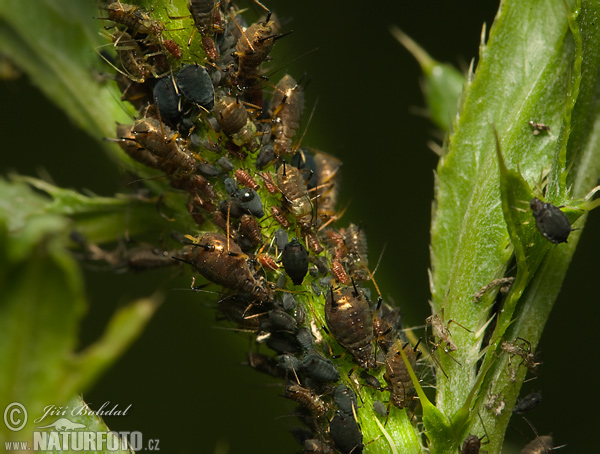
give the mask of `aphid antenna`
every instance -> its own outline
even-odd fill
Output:
[[[142,79],[140,79],[134,76],[127,72],[122,70],[117,67],[111,62],[100,52],[96,49],[95,48],[95,52],[108,64],[114,69],[121,74],[131,80],[135,82],[141,83],[146,82]]]
[[[314,48],[287,62],[283,63],[279,66],[270,71],[269,73],[261,77],[265,79],[266,80],[268,80],[277,73],[282,70],[289,67],[291,64],[319,50],[319,48]]]
[[[317,98],[311,111],[311,113],[308,120],[303,132],[297,144],[291,148],[294,154],[298,149],[299,149],[307,131],[310,125],[319,102],[319,98]],[[303,158],[305,162],[306,160],[304,157],[304,152],[301,152]],[[298,85],[302,82],[299,82],[297,86],[300,86]]]
[[[537,431],[533,425],[526,417],[521,415],[521,416],[533,431],[541,447],[544,449],[543,453],[546,454],[552,453],[555,449],[559,449],[567,446],[567,444],[565,444],[555,447],[553,447],[546,449],[545,445],[542,441]]]

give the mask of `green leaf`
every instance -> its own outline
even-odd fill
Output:
[[[392,34],[413,56],[418,62],[425,77],[423,85],[423,91],[432,121],[443,131],[449,131],[454,123],[458,107],[459,99],[466,81],[465,77],[451,65],[439,63],[407,35],[402,32],[398,27],[394,26],[390,29]]]
[[[90,387],[102,371],[109,367],[139,335],[158,305],[155,299],[139,301],[120,310],[113,318],[103,338],[78,355],[74,354],[78,341],[78,327],[86,308],[85,295],[81,273],[78,265],[66,248],[69,220],[51,212],[46,198],[34,192],[27,185],[0,180],[0,268],[0,368],[4,372],[0,376],[0,408],[16,402],[24,406],[30,415],[40,415],[47,405],[61,405],[72,396]],[[34,427],[30,420],[22,431],[13,432],[4,424],[0,430],[0,439],[19,441],[28,440]]]

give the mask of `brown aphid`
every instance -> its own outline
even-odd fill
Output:
[[[293,139],[300,125],[301,117],[304,106],[304,97],[301,88],[291,76],[287,74],[278,82],[272,100],[272,104],[274,108],[272,115],[273,122],[272,133],[274,137],[274,150],[277,155],[284,158],[292,156],[295,151],[292,145]]]
[[[286,218],[284,211],[279,208],[274,206],[272,207],[271,208],[271,212],[273,217],[283,228],[287,230],[291,227],[291,222]]]
[[[241,235],[249,240],[252,248],[256,248],[262,241],[262,237],[261,228],[257,221],[255,217],[247,214],[241,216],[239,225],[238,230]]]
[[[297,384],[288,384],[286,387],[284,396],[295,401],[301,405],[307,408],[318,417],[322,417],[328,412],[328,407],[319,396],[310,389],[305,388]]]
[[[214,62],[218,60],[219,54],[213,39],[210,35],[215,25],[220,22],[220,14],[218,10],[215,6],[214,0],[188,0],[188,8],[192,16],[195,25],[201,36],[202,46],[205,51],[208,58]],[[220,29],[220,26],[215,27]]]
[[[546,124],[542,123],[537,123],[532,121],[528,121],[529,125],[533,128],[533,135],[538,135],[543,132],[548,132],[550,131],[550,127]]]
[[[120,147],[133,159],[149,167],[156,169],[160,169],[160,159],[154,154],[137,143],[135,137],[132,132],[133,128],[133,125],[129,125],[117,124],[117,141]]]
[[[306,245],[307,243],[308,248],[316,254],[320,254],[324,249],[319,240],[317,235],[314,231],[303,226],[302,233],[305,239]]]
[[[365,232],[356,225],[351,223],[345,231],[343,237],[348,252],[349,270],[351,277],[357,281],[369,280],[370,278],[368,270],[368,256],[367,241]]]
[[[145,118],[135,122],[132,131],[137,143],[151,152],[158,157],[160,163],[160,167],[166,174],[172,174],[176,172],[185,173],[193,173],[196,169],[196,160],[187,150],[183,145],[179,134],[171,129],[166,125],[153,118]]]
[[[181,50],[179,46],[176,42],[171,39],[167,39],[162,42],[162,43],[165,48],[174,58],[178,60],[182,58],[182,54]]]
[[[207,279],[218,285],[248,293],[261,301],[267,301],[271,298],[269,292],[265,287],[254,275],[247,262],[247,257],[233,240],[228,240],[225,235],[218,233],[205,233],[195,239],[193,244],[189,246],[181,259],[189,263],[201,274]]]
[[[342,264],[339,260],[334,259],[331,263],[331,272],[336,280],[340,283],[346,285],[350,284],[350,278],[346,272]]]
[[[246,170],[240,169],[236,169],[235,174],[236,178],[239,183],[244,186],[255,190],[256,192],[260,187],[252,177]]]
[[[118,1],[110,4],[106,7],[110,20],[118,24],[126,26],[133,34],[141,34],[152,35],[158,39],[165,29],[164,25],[161,21],[152,19],[149,15],[137,6],[124,3]]]
[[[331,155],[311,148],[310,151],[313,155],[317,166],[317,178],[318,196],[317,212],[318,216],[328,218],[336,215],[336,207],[340,184],[341,174],[339,170],[342,164],[342,161]]]
[[[230,136],[240,131],[246,124],[248,120],[248,113],[244,105],[234,98],[227,96],[222,96],[218,98],[213,110],[213,112],[221,129],[226,135]]]
[[[407,368],[401,355],[400,348],[404,351],[413,370],[416,368],[416,364],[421,352],[417,350],[417,345],[413,349],[408,342],[402,346],[399,340],[396,340],[388,351],[385,361],[386,367],[386,371],[384,378],[388,385],[387,389],[390,393],[390,401],[397,407],[401,409],[408,406],[413,397],[414,387]]]
[[[267,254],[262,253],[258,253],[256,257],[257,261],[259,262],[262,267],[270,271],[277,271],[279,268],[279,264],[278,266],[276,259],[271,256]]]
[[[483,287],[474,295],[473,300],[474,303],[478,303],[486,292],[491,289],[495,287],[500,287],[499,292],[505,295],[509,291],[515,279],[514,277],[509,277],[505,278],[501,278],[495,279],[491,282]]]
[[[298,221],[302,225],[310,226],[310,222],[312,218],[312,211],[313,207],[307,190],[307,186],[300,170],[295,167],[283,163],[277,171],[277,185],[285,198],[289,210]]]
[[[132,81],[139,83],[143,83],[154,74],[154,69],[147,61],[141,48],[137,41],[133,39],[129,33],[120,31],[116,31],[112,36],[115,48],[122,68],[128,78]]]
[[[264,185],[267,190],[270,194],[276,194],[278,191],[277,187],[276,187],[271,174],[268,172],[262,172],[261,175],[264,181]]]
[[[253,24],[243,31],[242,36],[238,39],[235,50],[235,54],[237,57],[237,69],[233,75],[236,85],[241,86],[248,80],[259,76],[259,66],[268,58],[276,39],[280,37],[274,33],[275,22],[270,20],[270,13],[264,22],[258,22]]]
[[[335,291],[332,287],[326,300],[325,309],[325,317],[328,328],[336,341],[350,352],[361,367],[369,369],[376,366],[372,351],[373,333],[373,315],[368,299],[355,287],[339,287]]]
[[[521,345],[517,344],[514,342],[503,342],[501,345],[502,350],[506,352],[509,356],[509,365],[511,362],[511,357],[518,356],[523,359],[519,365],[524,365],[531,372],[535,372],[542,363],[538,358],[538,354],[532,352],[532,350],[530,342],[522,338],[518,337],[514,340],[518,340],[523,341]]]
[[[548,435],[544,435],[542,436],[537,436],[534,440],[529,443],[521,450],[521,454],[548,454],[554,452],[553,440],[552,436]]]

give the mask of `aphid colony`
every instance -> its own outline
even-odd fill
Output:
[[[359,413],[361,392],[382,393],[375,410],[386,420],[392,406],[412,409],[418,401],[401,351],[415,370],[421,352],[403,338],[400,312],[381,301],[373,302],[365,285],[371,279],[365,232],[355,224],[336,229],[341,160],[326,153],[301,146],[300,130],[304,103],[302,84],[286,73],[274,85],[262,67],[280,36],[279,24],[265,7],[265,16],[248,26],[230,1],[188,0],[189,43],[176,42],[170,35],[170,25],[137,6],[119,2],[105,3],[103,21],[115,55],[112,60],[122,97],[137,109],[137,116],[130,125],[118,124],[114,140],[131,159],[157,172],[156,179],[164,179],[187,199],[187,210],[199,230],[183,234],[180,249],[163,253],[155,248],[146,250],[135,262],[137,268],[161,266],[181,262],[223,289],[218,305],[219,316],[256,335],[257,343],[275,352],[267,355],[255,349],[248,354],[249,366],[285,380],[284,396],[300,405],[297,414],[306,427],[295,432],[306,452],[361,453],[364,445]],[[553,228],[561,215],[532,201],[536,222],[546,238],[555,243],[566,241],[567,227]],[[508,354],[521,357],[527,368],[535,368],[531,353],[521,345],[510,350]],[[341,375],[335,360],[341,354],[351,357],[356,367]],[[447,355],[456,349],[445,326],[437,335]],[[204,59],[185,50],[195,41],[205,52]],[[168,18],[182,20],[168,11]],[[324,310],[324,322],[316,313]]]

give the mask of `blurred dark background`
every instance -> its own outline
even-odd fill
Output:
[[[465,69],[478,51],[482,23],[492,24],[498,2],[466,1],[379,2],[372,8],[361,2],[328,2],[309,0],[299,2],[267,2],[292,34],[277,42],[272,67],[283,69],[272,77],[276,80],[287,71],[297,78],[309,76],[304,124],[318,99],[318,105],[303,143],[338,156],[344,161],[342,205],[351,204],[341,224],[362,223],[367,228],[371,264],[376,262],[382,249],[387,246],[376,277],[385,297],[401,305],[408,325],[422,325],[428,313],[429,224],[436,157],[425,143],[439,136],[430,121],[416,113],[424,104],[419,85],[420,71],[414,59],[389,35],[388,26],[396,24],[438,59]],[[84,398],[95,409],[108,400],[123,407],[134,404],[126,417],[106,418],[113,430],[142,431],[146,438],[159,438],[161,451],[172,453],[271,453],[294,452],[300,449],[287,430],[297,425],[289,415],[294,405],[282,398],[282,384],[242,365],[251,346],[244,334],[229,332],[216,322],[212,302],[203,295],[179,289],[190,286],[188,278],[169,271],[128,274],[86,271],[90,308],[82,328],[82,345],[97,339],[114,310],[136,297],[151,294],[160,282],[167,299],[139,340]],[[591,445],[584,434],[594,433],[599,399],[594,391],[597,352],[594,332],[598,319],[594,282],[598,269],[600,215],[592,213],[539,349],[545,352],[539,378],[524,385],[523,392],[541,390],[545,401],[529,417],[541,435],[553,432],[556,444],[569,443],[563,452],[581,452]],[[80,131],[26,79],[0,83],[0,127],[3,132],[2,174],[12,171],[35,176],[44,168],[59,186],[86,189],[107,196],[126,189],[116,168],[105,156],[100,145]],[[534,437],[520,417],[513,418],[508,438],[519,447]],[[582,390],[592,388],[584,398]]]

